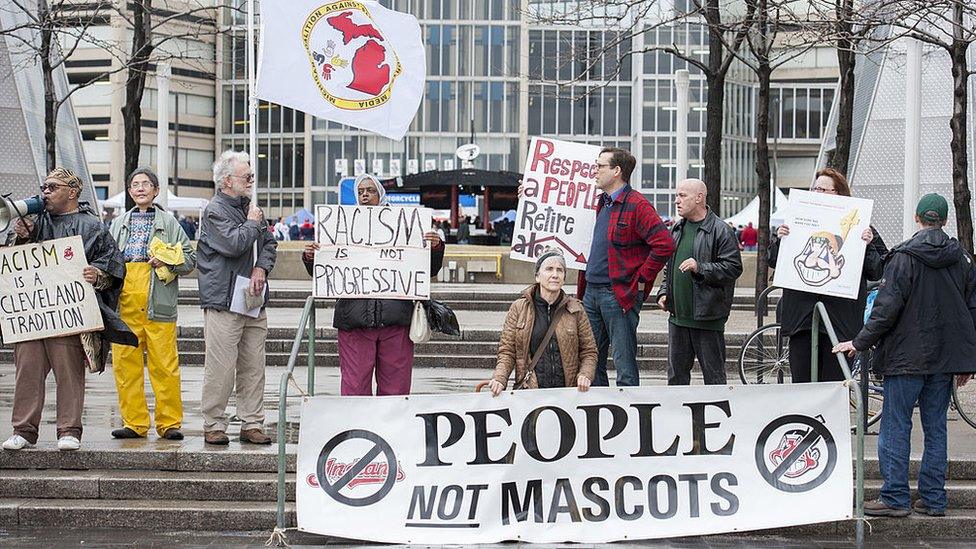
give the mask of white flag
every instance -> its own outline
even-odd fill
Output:
[[[286,2],[262,2],[262,24],[261,56],[256,92],[259,98],[306,112],[318,117],[374,132],[395,140],[401,140],[417,111],[423,94],[426,71],[425,51],[418,22],[414,16],[386,9],[373,0],[343,0],[323,3],[324,0],[290,0]]]

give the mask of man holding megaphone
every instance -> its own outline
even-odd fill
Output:
[[[28,213],[16,207],[14,226],[17,244],[40,242],[73,236],[81,236],[89,266],[83,271],[84,280],[94,287],[105,327],[103,331],[62,337],[52,337],[13,344],[16,373],[12,419],[14,434],[1,445],[6,450],[18,450],[36,443],[45,394],[45,384],[48,373],[54,369],[57,389],[57,426],[58,448],[63,451],[77,450],[80,446],[86,370],[103,372],[109,342],[138,346],[138,340],[115,312],[125,275],[124,259],[113,238],[91,209],[78,202],[83,188],[81,181],[71,170],[58,167],[49,173],[41,187],[44,209],[38,213],[35,222],[21,215]],[[30,209],[29,199],[23,203]],[[5,207],[12,203],[5,200]]]

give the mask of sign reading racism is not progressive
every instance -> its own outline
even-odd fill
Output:
[[[303,404],[297,466],[297,508],[299,529],[325,535],[390,543],[447,544],[492,543],[510,540],[547,543],[570,542],[589,543],[721,533],[846,519],[851,517],[853,497],[848,391],[841,382],[786,386],[776,385],[595,389],[583,394],[571,389],[507,392],[494,399],[488,394],[420,395],[375,399],[311,398]]]
[[[320,205],[315,208],[316,240],[322,248],[316,253],[312,276],[314,297],[331,298],[430,299],[430,247],[423,237],[432,227],[432,211],[426,208],[383,206],[344,206]]]
[[[0,248],[0,332],[5,343],[13,343],[101,330],[103,325],[94,288],[83,279],[83,270],[88,265],[81,237],[75,236],[40,243]]]
[[[601,147],[576,143],[533,137],[525,167],[523,180],[524,194],[518,205],[512,242],[511,258],[532,262],[548,248],[553,247],[562,249],[569,268],[585,269],[590,249],[597,207],[601,193],[595,185],[596,161]]]

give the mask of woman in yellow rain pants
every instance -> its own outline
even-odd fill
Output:
[[[177,324],[178,277],[192,271],[195,265],[195,251],[175,216],[153,203],[160,190],[157,177],[149,168],[138,168],[127,178],[126,190],[137,206],[112,221],[111,232],[124,254],[126,263],[126,277],[119,303],[120,316],[139,338],[139,348],[112,345],[113,368],[118,392],[123,427],[112,431],[113,438],[145,438],[149,430],[150,418],[144,387],[144,370],[148,364],[149,377],[155,396],[155,429],[161,439],[182,440],[181,425],[183,417],[177,344]]]

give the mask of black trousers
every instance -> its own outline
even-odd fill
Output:
[[[811,331],[807,330],[796,333],[790,337],[789,346],[789,359],[792,378],[792,383],[806,383],[811,382]],[[831,351],[833,347],[826,332],[822,329],[819,334],[818,355],[818,381],[844,381],[845,377],[837,357]]]
[[[696,357],[702,370],[705,385],[723,385],[727,383],[726,372],[726,345],[723,331],[706,330],[677,326],[669,321],[668,372],[668,385],[691,385],[691,370]]]

